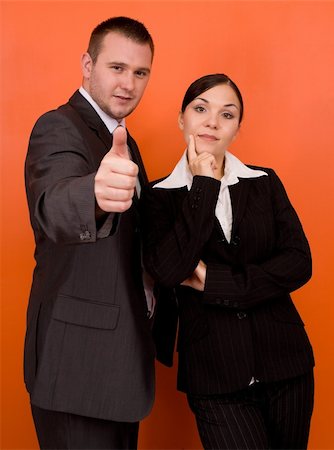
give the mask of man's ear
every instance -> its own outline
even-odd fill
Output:
[[[92,70],[93,62],[91,56],[87,52],[83,54],[81,60],[82,73],[84,78],[89,79]]]
[[[183,130],[184,129],[183,114],[180,110],[178,117],[178,123],[180,130]]]

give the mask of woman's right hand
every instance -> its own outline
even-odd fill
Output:
[[[206,276],[206,269],[207,267],[205,263],[201,260],[200,260],[196,268],[191,276],[184,280],[181,284],[181,285],[190,287],[196,290],[200,291],[204,291]]]
[[[217,168],[216,158],[212,154],[205,152],[198,154],[196,150],[194,135],[189,135],[189,141],[187,150],[188,162],[189,167],[191,172],[193,176],[197,175],[211,177],[215,178],[215,174],[214,172]]]

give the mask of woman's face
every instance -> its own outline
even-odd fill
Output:
[[[185,140],[188,145],[189,135],[193,135],[195,140],[196,152],[199,154],[204,152],[208,152],[219,158],[223,157],[230,144],[234,139],[239,129],[240,105],[238,98],[233,89],[229,86],[225,84],[220,84],[202,93],[191,102],[187,106],[184,112],[179,114],[179,124],[180,128],[183,132]]]

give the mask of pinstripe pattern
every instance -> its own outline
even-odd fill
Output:
[[[137,202],[125,213],[113,215],[113,222],[107,220],[108,230],[103,230],[105,239],[98,239],[95,212],[94,177],[102,159],[111,147],[112,138],[107,128],[91,105],[76,91],[67,104],[38,118],[31,135],[25,168],[26,186],[31,221],[36,241],[36,263],[28,309],[24,360],[25,382],[33,404],[46,410],[68,412],[84,416],[110,420],[132,422],[142,419],[151,409],[154,396],[154,344],[151,336],[142,278],[139,210]],[[145,183],[146,177],[137,146],[128,134],[128,144],[134,161],[139,165],[141,182]],[[133,377],[123,376],[130,373]]]
[[[311,257],[308,243],[299,220],[278,177],[272,170],[259,168],[267,172],[269,176],[252,179],[240,179],[239,183],[230,187],[233,216],[231,244],[227,243],[221,228],[214,214],[220,183],[212,178],[195,176],[191,190],[149,188],[143,191],[144,251],[144,260],[147,269],[160,286],[154,332],[159,360],[172,365],[173,343],[176,321],[179,320],[178,347],[179,362],[178,377],[178,388],[188,393],[202,395],[218,394],[236,391],[247,387],[253,376],[262,381],[269,382],[295,377],[309,371],[314,365],[312,350],[301,319],[288,294],[306,283],[311,275]],[[204,293],[179,285],[185,279],[190,276],[200,258],[207,264],[207,275]],[[169,288],[174,288],[177,296],[177,310],[173,304],[176,300]]]
[[[154,331],[158,360],[172,366],[176,324],[178,320],[178,389],[187,393],[191,406],[195,413],[199,430],[204,447],[210,449],[306,448],[309,426],[313,403],[313,382],[303,374],[310,373],[314,364],[313,352],[301,319],[290,297],[290,293],[305,284],[310,277],[312,268],[310,250],[300,222],[277,175],[272,170],[260,168],[270,176],[251,179],[240,179],[239,183],[230,187],[233,216],[231,244],[227,242],[214,212],[219,190],[220,182],[211,178],[195,176],[191,190],[148,188],[142,194],[144,229],[144,259],[146,267],[158,284],[158,301]],[[191,275],[201,258],[208,265],[204,293],[179,284]],[[248,387],[252,376],[261,381],[259,385]]]
[[[269,384],[258,384],[233,394],[227,394],[217,397],[200,397],[188,396],[188,402],[195,415],[200,436],[204,449],[285,449],[307,449],[310,420],[313,408],[313,372],[304,376]]]
[[[65,450],[69,449],[92,450],[104,450],[137,449],[139,422],[135,422],[131,423],[110,421],[61,412],[44,410],[33,405],[31,405],[32,412],[39,443],[40,449],[58,449]]]

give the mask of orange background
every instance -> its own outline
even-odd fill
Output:
[[[24,193],[23,167],[29,134],[34,123],[40,114],[65,102],[81,83],[80,56],[85,50],[91,30],[97,23],[113,15],[128,15],[144,22],[155,40],[156,52],[151,79],[142,103],[126,123],[140,146],[150,179],[166,175],[178,160],[184,145],[176,120],[184,92],[192,80],[207,73],[225,72],[237,83],[243,93],[246,111],[240,135],[231,149],[243,162],[273,167],[280,176],[301,219],[313,252],[314,274],[310,282],[292,296],[305,322],[316,356],[316,399],[310,439],[310,449],[334,449],[333,422],[334,389],[333,326],[333,261],[334,99],[334,3],[329,1],[204,1],[141,2],[57,1],[6,1],[1,3],[1,78],[2,210],[2,416],[3,449],[34,449],[37,445],[29,407],[29,399],[23,384],[22,361],[26,308],[33,266],[33,240]],[[153,412],[142,424],[140,435],[140,449],[193,449],[201,448],[193,418],[187,407],[185,397],[175,390],[175,368],[169,369],[157,365],[157,395]]]

